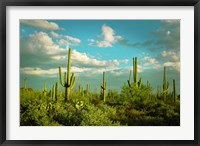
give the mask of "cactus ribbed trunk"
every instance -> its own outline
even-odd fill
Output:
[[[43,95],[46,96],[47,92],[46,82],[45,80],[44,85]]]
[[[134,83],[137,88],[138,86],[138,60],[136,56],[134,59],[133,57],[133,62],[134,76]]]
[[[173,80],[173,94],[174,102],[176,102],[176,80]]]
[[[164,67],[164,71],[163,84],[163,95],[164,101],[166,101],[166,97],[168,92],[168,85],[166,77],[166,67]]]
[[[55,87],[55,99],[57,102],[58,98],[58,82],[56,82]]]
[[[68,87],[66,88],[65,89],[65,100],[66,102],[69,98],[70,94],[70,88]]]
[[[101,87],[102,91],[102,94],[104,102],[106,102],[106,90],[107,84],[105,78],[105,72],[103,72],[103,82]]]
[[[136,56],[135,59],[135,81],[137,87],[138,81],[138,61]]]
[[[71,50],[70,48],[68,54],[68,58],[67,71],[67,86],[66,89],[67,87],[66,91],[65,100],[66,102],[68,98],[69,100],[70,92],[70,74],[71,60]]]
[[[55,97],[55,86],[53,84],[52,91],[52,99],[56,98]]]
[[[105,96],[105,91],[106,93],[105,88],[105,72],[103,72],[103,86],[104,90],[103,88],[103,93],[104,103],[106,101]]]

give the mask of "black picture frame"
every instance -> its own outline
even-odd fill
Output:
[[[26,145],[30,146],[32,145],[43,146],[52,145],[50,146],[73,145],[121,145],[142,146],[146,145],[151,146],[157,145],[166,146],[170,145],[171,146],[175,145],[178,146],[195,146],[200,145],[200,139],[199,132],[200,128],[199,123],[199,117],[200,119],[199,112],[200,108],[199,107],[200,103],[199,96],[199,66],[200,62],[199,60],[200,52],[199,54],[200,31],[199,27],[200,25],[200,4],[199,0],[122,0],[62,0],[0,0],[0,72],[1,76],[0,77],[0,85],[1,83],[0,92],[0,144],[3,146],[17,146]],[[194,140],[134,140],[120,140],[116,141],[110,140],[61,140],[63,141],[55,140],[50,141],[48,140],[7,140],[6,137],[6,7],[9,6],[194,6],[194,39],[194,47],[195,45],[194,52],[194,90],[194,126],[195,124],[194,132]]]

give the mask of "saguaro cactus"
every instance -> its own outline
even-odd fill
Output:
[[[52,92],[52,99],[56,98],[55,97],[55,85],[53,83]]]
[[[137,88],[138,86],[138,60],[136,56],[134,59],[133,57],[133,70],[134,84]]]
[[[150,100],[151,98],[151,86],[148,80],[147,81],[147,86],[148,96]]]
[[[164,71],[163,84],[163,93],[164,101],[166,101],[166,97],[168,93],[169,87],[169,83],[167,82],[166,75],[166,67],[164,67]]]
[[[137,57],[135,57],[134,62],[134,82],[136,86],[137,88],[138,86],[138,61]]]
[[[24,81],[24,89],[26,89],[27,78],[25,78]]]
[[[104,102],[106,101],[106,92],[107,84],[105,78],[105,72],[103,72],[103,82],[101,87],[102,91],[102,94]]]
[[[58,98],[58,82],[56,82],[55,87],[55,99],[57,102]]]
[[[52,90],[50,88],[49,92],[49,96],[52,97]]]
[[[83,88],[80,84],[79,86],[79,92],[82,93],[83,92]]]
[[[43,94],[45,97],[47,93],[46,81],[44,81],[44,85]]]
[[[174,78],[173,83],[173,94],[174,102],[176,102],[176,80]]]
[[[157,86],[157,98],[160,97],[161,91],[160,86]]]
[[[86,93],[89,94],[90,90],[90,86],[91,85],[87,84],[86,89]]]
[[[65,71],[64,77],[64,81],[62,78],[62,69],[60,65],[59,68],[59,72],[60,78],[60,82],[63,87],[65,87],[65,101],[67,101],[69,99],[70,95],[71,88],[72,90],[75,84],[76,78],[74,75],[74,74],[73,72],[70,78],[70,74],[71,58],[71,50],[69,47],[68,58],[67,73]]]

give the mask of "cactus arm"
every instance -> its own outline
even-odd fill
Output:
[[[129,80],[127,80],[129,88],[130,86],[131,88],[131,84]]]
[[[127,80],[129,87],[131,88],[132,87],[131,83],[132,85],[132,71],[130,70],[129,80]],[[133,60],[134,60],[134,59],[133,58]]]
[[[70,87],[73,81],[75,76],[74,77],[74,73],[72,73],[70,80],[70,85],[69,83]]]
[[[106,89],[107,85],[105,77],[105,72],[103,72],[103,82],[101,87],[102,91],[102,94],[104,102],[106,102]]]
[[[65,84],[62,78],[62,70],[61,66],[59,66],[59,70],[60,82],[63,87],[65,87]]]
[[[74,75],[72,79],[71,78],[70,88],[73,89],[76,81],[76,77]]]
[[[106,89],[101,85],[101,89],[104,90]]]
[[[64,76],[64,82],[66,85],[67,79],[67,73],[65,71]]]

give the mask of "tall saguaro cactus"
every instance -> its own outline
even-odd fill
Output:
[[[138,86],[138,60],[136,56],[134,59],[133,57],[133,62],[134,76],[134,83],[137,88]]]
[[[103,72],[103,82],[101,87],[102,91],[102,95],[105,103],[106,100],[106,92],[107,84],[105,78],[105,72]]]
[[[45,97],[47,93],[46,81],[44,81],[44,85],[43,94]]]
[[[25,78],[24,81],[24,89],[26,89],[27,78]]]
[[[164,101],[166,101],[166,97],[168,93],[169,87],[169,83],[167,82],[166,75],[166,67],[164,67],[164,71],[163,84],[163,93]]]
[[[59,68],[59,72],[60,78],[60,82],[63,87],[65,87],[65,102],[69,99],[70,95],[71,88],[72,90],[75,84],[76,78],[74,75],[74,74],[73,72],[70,78],[70,74],[71,58],[71,50],[69,47],[68,58],[67,73],[65,71],[64,77],[64,81],[62,78],[62,69],[60,65]]]
[[[55,87],[55,99],[57,102],[58,98],[58,82],[56,82]]]
[[[86,93],[89,94],[90,92],[90,86],[91,85],[87,84],[86,89]]]
[[[173,83],[173,94],[174,102],[176,102],[176,80],[174,78]]]
[[[52,92],[52,99],[56,98],[55,97],[55,85],[53,83]]]

